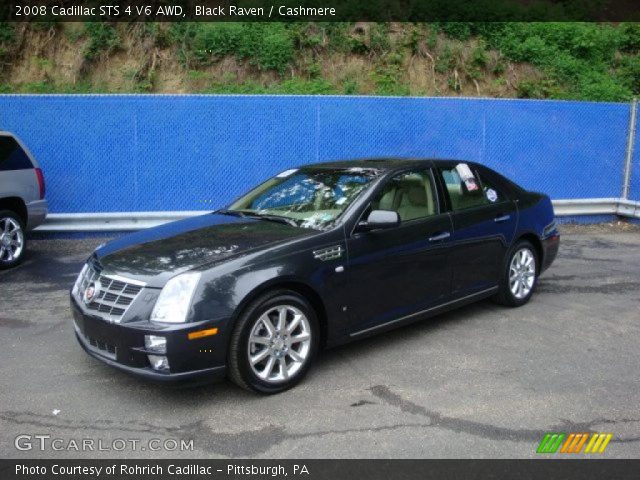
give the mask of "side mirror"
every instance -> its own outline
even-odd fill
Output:
[[[372,210],[370,213],[366,221],[361,221],[358,225],[358,231],[367,231],[391,228],[396,227],[400,224],[400,218],[398,213],[394,211],[380,210]]]

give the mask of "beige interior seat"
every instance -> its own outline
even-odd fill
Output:
[[[406,221],[429,216],[435,214],[435,206],[433,200],[433,194],[430,182],[426,178],[419,181],[406,182],[402,187],[400,191],[400,203],[397,210],[402,221]]]
[[[384,193],[380,199],[377,209],[382,210],[387,210],[391,211],[395,210],[394,203],[397,191],[397,188],[394,187],[389,189],[388,191]]]

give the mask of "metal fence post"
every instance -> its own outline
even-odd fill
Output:
[[[633,160],[636,129],[637,109],[637,99],[635,96],[631,102],[627,144],[623,174],[623,181],[621,198],[627,200],[629,199],[629,194],[631,182],[631,172]]]

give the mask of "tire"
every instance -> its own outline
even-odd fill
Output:
[[[231,337],[228,355],[229,377],[237,385],[248,390],[264,394],[274,394],[287,390],[300,382],[312,364],[319,347],[319,325],[317,315],[313,308],[305,298],[296,292],[285,290],[274,290],[256,299],[244,311],[236,323]],[[287,328],[282,327],[283,318]]]
[[[512,307],[518,307],[527,303],[530,299],[534,291],[537,284],[539,273],[539,260],[536,248],[528,240],[522,240],[515,243],[509,250],[506,256],[498,292],[494,297],[494,301],[500,304]]]
[[[0,210],[0,270],[2,270],[14,267],[22,261],[26,247],[26,243],[25,228],[23,220],[14,212],[10,210]]]

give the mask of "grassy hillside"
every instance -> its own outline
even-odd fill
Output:
[[[183,23],[166,24],[51,23],[17,24],[0,23],[0,92],[153,92],[334,94],[525,97],[624,101],[640,93],[640,24],[534,23],[451,23],[439,24],[379,23]]]

